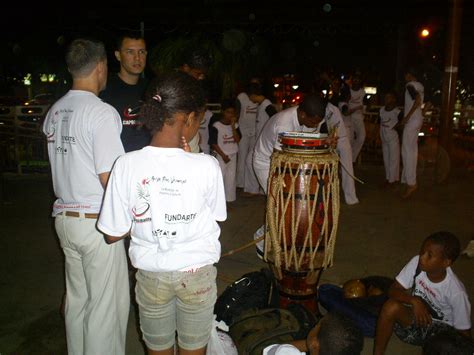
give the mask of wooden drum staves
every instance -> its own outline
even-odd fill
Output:
[[[329,152],[310,154],[306,151],[302,154],[285,151],[277,151],[272,154],[268,190],[266,220],[265,251],[264,259],[268,262],[277,279],[280,296],[280,306],[285,307],[290,303],[301,303],[311,311],[318,312],[317,303],[317,287],[322,270],[332,265],[339,215],[339,187],[338,166],[339,160],[337,154]]]

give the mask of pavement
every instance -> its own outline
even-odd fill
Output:
[[[383,167],[380,161],[367,161],[355,166],[355,174],[366,183],[356,185],[360,204],[351,206],[341,203],[340,216],[333,266],[322,273],[321,283],[341,284],[350,279],[374,275],[395,276],[411,257],[417,254],[424,238],[435,231],[446,230],[455,233],[464,247],[474,235],[473,221],[474,211],[474,172],[453,168],[448,179],[441,184],[436,182],[434,167],[427,163],[419,173],[419,189],[407,200],[401,200],[401,189],[382,189]],[[64,287],[63,255],[58,243],[50,214],[53,196],[50,178],[47,174],[13,175],[3,174],[0,183],[0,235],[2,242],[0,257],[0,354],[66,354],[64,326],[59,310]],[[222,224],[221,242],[223,254],[252,241],[254,232],[263,222],[265,203],[264,196],[244,197],[239,190],[237,201],[229,204],[227,221]],[[222,258],[218,264],[218,289],[220,293],[233,281],[248,272],[259,270],[267,265],[257,257],[253,246]],[[474,279],[472,275],[474,260],[464,256],[459,258],[453,266],[454,271],[464,283],[472,303],[474,299]],[[127,338],[127,355],[145,354],[138,330],[135,309],[131,307]],[[404,344],[394,336],[388,346],[387,355],[412,354],[421,354],[421,348]],[[372,353],[373,339],[365,338],[364,355]]]

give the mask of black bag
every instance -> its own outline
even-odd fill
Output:
[[[233,323],[235,318],[239,316],[245,311],[251,309],[262,309],[278,306],[278,293],[275,280],[273,275],[268,269],[262,268],[261,270],[245,274],[240,278],[227,287],[221,295],[217,299],[214,310],[218,321],[223,320],[230,327]]]
[[[254,310],[248,310],[235,320],[233,324],[229,329],[229,333],[235,344],[238,350],[238,355],[261,355],[265,347],[274,344],[281,344],[288,343],[294,340],[306,339],[308,332],[315,326],[319,319],[299,304],[290,304],[287,309],[273,308]]]

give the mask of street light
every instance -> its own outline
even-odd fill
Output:
[[[430,33],[429,29],[425,28],[423,28],[420,32],[420,36],[421,38],[425,38],[429,37]]]

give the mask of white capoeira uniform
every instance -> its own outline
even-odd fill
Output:
[[[333,129],[337,128],[336,132],[338,139],[336,150],[340,158],[342,185],[346,204],[351,205],[359,203],[359,201],[356,195],[352,157],[352,151],[349,139],[343,119],[339,109],[330,103],[327,104],[325,117],[318,127],[316,132],[323,133],[331,132]],[[325,124],[328,128],[323,128]]]
[[[237,99],[240,103],[239,125],[242,136],[238,145],[239,149],[238,153],[237,178],[237,187],[243,188],[245,183],[245,175],[248,171],[246,165],[246,158],[255,144],[255,131],[257,110],[258,104],[252,102],[245,92],[238,94]],[[253,174],[253,172],[249,172],[249,174]]]
[[[210,154],[210,148],[208,140],[209,140],[209,124],[210,120],[214,113],[209,110],[206,110],[204,116],[203,120],[200,124],[199,131],[199,146],[201,151],[206,154]]]
[[[353,176],[352,153],[347,134],[341,115],[337,107],[328,103],[325,116],[316,129],[307,127],[299,124],[297,113],[297,107],[291,107],[272,116],[262,131],[256,143],[254,154],[254,169],[260,184],[266,194],[270,167],[270,160],[273,149],[281,150],[281,145],[278,140],[278,133],[291,131],[316,132],[326,133],[337,126],[338,141],[336,150],[340,157],[340,163],[346,167],[341,169],[342,179],[342,186],[347,204],[355,204],[359,202],[356,195]]]
[[[350,105],[346,102],[342,101],[338,103],[339,112],[340,110],[341,114],[341,115],[346,128],[347,135],[350,142],[351,143],[350,139],[353,137],[352,119],[350,114],[348,115],[344,115],[343,110],[344,112],[344,106],[346,106],[348,110]]]
[[[217,142],[212,141],[212,137],[210,143],[211,144],[217,144],[224,154],[229,157],[230,161],[226,163],[219,154],[215,154],[221,168],[224,184],[225,196],[227,202],[232,202],[236,200],[236,173],[238,149],[238,145],[235,141],[231,125],[226,125],[218,121],[212,125],[212,129],[217,130]],[[235,128],[238,128],[237,123]]]
[[[247,155],[246,162],[246,167],[244,181],[244,191],[251,193],[256,194],[260,192],[260,186],[256,175],[253,168],[253,155],[255,144],[253,144]],[[270,118],[266,110],[268,106],[272,105],[271,101],[265,98],[259,105],[257,109],[256,123],[255,132],[255,137],[259,137],[260,134],[265,124]]]
[[[390,183],[399,181],[400,159],[400,145],[398,133],[394,128],[398,121],[399,115],[401,111],[397,108],[394,108],[388,112],[383,106],[379,111],[380,117],[380,135],[382,144],[382,148],[386,180]]]
[[[366,133],[364,121],[364,116],[363,109],[359,109],[351,113],[352,125],[352,132],[350,132],[352,141],[351,142],[352,150],[353,162],[355,162],[361,150],[364,143],[366,137]],[[358,90],[354,90],[350,89],[351,94],[351,98],[349,101],[349,109],[352,109],[358,106],[363,105],[363,100],[365,95],[365,91],[362,87]]]
[[[420,96],[421,101],[420,104],[413,113],[405,125],[403,132],[401,153],[402,157],[403,167],[401,179],[401,182],[411,186],[416,185],[416,173],[418,153],[418,135],[423,123],[423,118],[421,106],[423,102],[424,94],[424,88],[422,84],[416,81],[411,81],[406,84],[406,88],[412,86]],[[408,88],[405,91],[405,100],[404,111],[405,117],[411,109],[415,101],[409,93]]]

